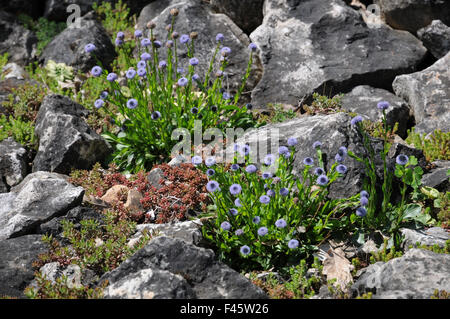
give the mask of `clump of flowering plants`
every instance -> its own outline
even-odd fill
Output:
[[[106,86],[105,92],[95,103],[96,108],[104,107],[106,109],[119,130],[115,132],[108,132],[103,135],[115,146],[114,161],[121,169],[134,172],[149,168],[154,164],[168,158],[172,149],[178,141],[181,135],[174,134],[174,130],[182,128],[193,134],[194,121],[200,120],[205,129],[214,127],[222,130],[228,127],[239,127],[246,128],[254,126],[253,116],[246,106],[238,107],[238,102],[250,72],[256,47],[253,43],[249,47],[249,60],[247,69],[242,79],[242,84],[233,97],[226,87],[226,68],[232,53],[230,48],[224,45],[226,40],[221,33],[216,36],[216,46],[206,74],[199,74],[199,62],[195,52],[195,41],[198,36],[196,32],[180,35],[174,29],[175,21],[178,11],[174,9],[170,11],[173,22],[166,27],[167,32],[165,36],[159,34],[159,41],[153,31],[156,23],[148,22],[146,30],[135,30],[132,41],[136,41],[137,59],[127,55],[128,70],[121,70],[125,73],[124,81],[119,81],[119,74],[112,72],[108,73],[99,66],[95,66],[91,71],[91,76],[103,78]],[[187,50],[188,64],[183,66],[177,52],[179,46],[185,46]],[[127,43],[123,32],[118,32],[115,42],[116,46],[121,47]],[[118,113],[109,110],[108,105],[114,106]],[[89,48],[94,54],[96,49]]]
[[[341,148],[343,155],[342,161],[336,161],[327,172],[324,166],[319,143],[314,143],[317,153],[317,159],[309,158],[303,159],[304,168],[299,177],[293,171],[294,147],[297,143],[296,138],[289,138],[287,146],[280,146],[277,155],[269,154],[264,159],[264,164],[258,169],[256,165],[248,163],[250,150],[249,145],[236,145],[235,150],[245,159],[244,164],[237,164],[238,156],[234,157],[234,164],[217,165],[212,157],[206,158],[204,165],[200,157],[193,157],[193,163],[206,171],[209,181],[206,187],[217,211],[217,218],[203,226],[203,236],[212,241],[217,248],[219,257],[241,269],[268,269],[272,267],[282,267],[288,264],[297,262],[302,258],[309,257],[319,244],[331,235],[332,231],[340,231],[350,225],[350,220],[346,213],[348,208],[356,207],[359,195],[346,199],[328,200],[328,186],[344,176],[348,170],[343,163],[345,156],[345,147]]]

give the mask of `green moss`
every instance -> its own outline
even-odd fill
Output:
[[[2,73],[3,68],[8,62],[8,54],[7,52],[2,55],[0,55],[0,80],[3,80],[4,78],[3,71]]]
[[[406,140],[407,143],[414,145],[415,148],[422,150],[427,160],[431,162],[437,160],[450,160],[450,132],[443,132],[440,130],[436,130],[428,135],[424,134],[416,133],[414,128],[408,132],[408,136]]]
[[[313,93],[313,99],[311,105],[303,105],[303,109],[310,115],[317,114],[330,114],[338,112],[341,112],[342,105],[342,101],[343,93],[330,98],[326,96],[317,93]]]
[[[381,250],[376,252],[372,252],[371,255],[370,259],[370,263],[373,264],[377,262],[386,262],[392,259],[400,257],[404,254],[400,251],[396,251],[395,247],[394,246],[389,249],[387,248],[388,244],[388,240],[384,240],[383,246]]]

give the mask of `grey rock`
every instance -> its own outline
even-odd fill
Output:
[[[170,166],[180,166],[180,164],[187,163],[189,163],[189,161],[184,157],[180,155],[179,155],[175,157],[167,164]]]
[[[406,251],[410,246],[417,247],[417,244],[421,245],[430,246],[438,245],[439,247],[444,248],[446,245],[446,241],[450,239],[450,235],[445,229],[438,227],[431,227],[433,228],[417,230],[405,228],[399,229],[405,238],[403,245]]]
[[[40,224],[44,223],[53,218],[65,214],[71,209],[81,204],[84,193],[83,187],[75,187],[60,177],[56,174],[43,174],[39,172],[28,175],[20,184],[13,188],[10,193],[0,194],[0,201],[2,204],[0,207],[0,240],[21,236],[26,234],[35,233]]]
[[[431,24],[417,31],[418,36],[420,40],[424,43],[424,45],[431,53],[435,58],[439,59],[445,56],[450,50],[450,27],[446,25],[439,20],[433,20]]]
[[[163,236],[180,239],[190,244],[197,245],[201,243],[203,239],[201,229],[202,223],[198,220],[193,221],[187,221],[168,224],[141,224],[136,226],[137,232],[131,239],[129,244],[134,243],[139,240],[145,230],[149,232],[153,233],[159,236]]]
[[[196,73],[198,73],[201,81],[204,81],[205,76],[217,45],[215,37],[218,33],[222,33],[225,38],[223,45],[229,47],[232,51],[229,57],[229,63],[225,70],[228,76],[229,93],[233,95],[241,85],[242,79],[247,67],[249,58],[249,51],[248,47],[250,40],[229,17],[223,14],[217,14],[213,13],[209,5],[203,1],[199,0],[188,0],[184,1],[176,0],[161,0],[149,4],[142,11],[138,19],[138,28],[145,30],[147,22],[152,20],[157,24],[153,32],[157,39],[165,39],[167,34],[165,27],[172,22],[171,9],[176,8],[180,10],[175,23],[174,30],[180,34],[189,34],[194,31],[198,33],[198,37],[195,41],[195,57],[199,59],[199,63],[196,67]],[[252,69],[244,92],[250,91],[261,77],[262,67],[258,56],[254,54]],[[179,66],[187,70],[189,65],[188,63],[187,50],[185,45],[178,45]],[[213,67],[212,78],[215,79],[215,75],[219,65],[219,54]],[[165,50],[162,49],[160,57],[165,58]]]
[[[398,127],[397,134],[403,138],[406,138],[407,129],[412,121],[410,109],[406,102],[392,93],[386,90],[374,88],[367,86],[357,86],[349,93],[344,95],[342,99],[342,107],[344,110],[356,113],[366,119],[375,122],[381,121],[383,114],[377,107],[377,103],[381,101],[385,101],[389,102],[391,106],[386,111],[387,124],[392,127],[398,122]]]
[[[448,275],[450,272],[450,255],[446,254],[438,254],[427,250],[417,249],[411,249],[401,257],[393,259],[385,263],[381,262],[376,263],[364,269],[357,281],[353,284],[352,289],[354,295],[370,292],[374,293],[373,298],[392,299],[429,299],[433,294],[436,289],[449,291],[450,287],[450,279]]]
[[[13,138],[8,138],[0,142],[0,180],[4,181],[7,186],[11,187],[15,186],[23,180],[26,175],[28,171],[28,153],[26,149],[20,144],[14,141]]]
[[[171,273],[170,271],[157,269],[142,269],[127,275],[105,288],[103,292],[103,297],[106,299],[186,299],[192,299],[196,297],[193,291],[186,280],[180,275]]]
[[[411,107],[416,121],[416,132],[423,133],[429,133],[437,129],[440,129],[445,132],[450,131],[450,90],[448,89],[450,86],[450,52],[448,54],[426,69],[422,71],[410,74],[402,75],[396,77],[392,85],[396,95],[406,100]]]
[[[19,24],[14,16],[6,12],[0,11],[0,54],[8,53],[8,61],[16,63],[23,66],[28,65],[36,57],[36,49],[37,39],[36,35]]]
[[[386,26],[370,29],[363,20],[361,13],[353,9],[340,0],[316,0],[300,1],[266,0],[264,7],[264,22],[250,36],[251,40],[259,46],[264,69],[263,77],[252,93],[252,102],[256,108],[262,108],[268,103],[284,103],[296,106],[304,99],[308,100],[314,92],[332,96],[341,92],[347,92],[357,85],[367,85],[390,90],[392,81],[399,74],[414,72],[423,60],[427,51],[420,41],[407,32],[393,30]]]
[[[263,6],[264,0],[211,0],[210,2],[214,10],[220,13],[226,14],[228,16],[247,34],[249,34],[262,24],[263,16]]]
[[[8,63],[2,68],[1,73],[4,79],[14,78],[21,79],[21,80],[27,77],[27,75],[24,69],[16,63]]]
[[[117,268],[103,276],[100,281],[107,280],[119,293],[113,295],[111,294],[107,297],[118,298],[132,294],[138,296],[143,293],[136,293],[133,287],[137,285],[144,288],[138,279],[134,285],[127,284],[126,278],[140,278],[145,281],[152,277],[152,282],[158,282],[162,284],[152,286],[151,292],[155,295],[167,296],[167,283],[171,280],[178,286],[186,287],[183,281],[175,279],[174,275],[182,276],[188,284],[197,298],[201,299],[236,298],[266,298],[264,292],[255,286],[247,279],[224,264],[216,260],[212,250],[197,247],[182,240],[160,236],[152,240],[144,247],[124,262]],[[116,286],[119,281],[124,283],[122,290]],[[172,276],[166,273],[164,278],[159,278],[165,273],[159,273],[162,271],[170,272]],[[186,293],[186,298],[194,296]],[[141,273],[146,270],[152,270],[143,274]],[[141,292],[147,292],[143,288]],[[172,295],[176,292],[172,290]]]
[[[66,267],[61,267],[58,262],[51,262],[53,263],[48,263],[41,267],[39,270],[43,276],[48,280],[55,284],[57,279],[63,276],[67,277],[67,286],[69,289],[76,288],[81,288],[82,274],[81,268],[77,265],[71,264]],[[33,281],[30,285],[35,286],[37,282]]]
[[[6,240],[0,240],[0,247],[1,257],[0,260],[0,295],[5,295],[14,297],[25,298],[23,292],[26,287],[31,283],[34,278],[34,271],[32,267],[32,262],[38,258],[36,256],[47,251],[47,245],[41,241],[41,235],[28,235],[17,238]]]
[[[448,25],[450,22],[450,3],[446,0],[375,0],[375,3],[379,5],[383,17],[387,24],[396,29],[409,31],[414,33],[419,29],[428,25],[434,20],[439,19]]]
[[[48,171],[69,174],[72,168],[81,169],[89,169],[97,162],[102,162],[110,153],[112,149],[108,142],[89,127],[82,117],[86,117],[88,112],[84,107],[70,100],[69,98],[58,95],[51,95],[45,97],[37,116],[36,122],[35,133],[39,140],[39,148],[33,163],[33,171]]]
[[[447,174],[447,172],[450,168],[450,161],[436,161],[432,163],[437,166],[431,170],[427,173],[422,176],[422,185],[434,188],[441,192],[445,192],[450,190],[450,178]]]
[[[87,72],[100,61],[104,67],[108,67],[112,62],[116,56],[116,51],[108,34],[101,24],[95,18],[92,14],[87,14],[81,18],[79,28],[75,25],[68,27],[54,38],[44,49],[40,57],[40,61],[45,65],[51,60],[71,66],[82,72]],[[85,46],[90,43],[94,44],[96,48],[94,52],[90,53],[85,53]]]
[[[165,178],[163,171],[159,168],[156,168],[151,170],[147,177],[147,181],[151,184],[150,185],[154,187],[158,190],[162,188],[163,186],[164,185],[160,184],[160,181]]]

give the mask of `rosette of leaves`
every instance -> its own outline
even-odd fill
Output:
[[[59,82],[65,82],[73,80],[74,77],[73,68],[63,63],[57,63],[53,60],[49,60],[45,68],[49,77]]]

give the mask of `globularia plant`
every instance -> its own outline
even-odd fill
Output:
[[[105,107],[109,114],[121,130],[117,132],[108,132],[103,135],[115,146],[114,161],[122,170],[135,171],[149,168],[155,163],[168,158],[173,147],[177,143],[180,136],[172,136],[173,130],[182,128],[187,129],[192,135],[195,120],[201,120],[203,129],[215,127],[222,130],[228,127],[240,127],[244,129],[254,125],[253,117],[247,106],[239,107],[238,101],[249,75],[256,46],[251,43],[249,47],[249,61],[241,86],[233,97],[225,86],[226,68],[232,53],[230,48],[224,45],[226,39],[221,33],[216,36],[216,46],[206,74],[199,74],[198,66],[200,62],[195,53],[195,41],[198,35],[195,31],[190,34],[178,34],[174,29],[177,9],[171,10],[172,22],[166,27],[167,33],[164,38],[161,34],[158,41],[153,31],[156,23],[148,22],[146,31],[136,30],[133,37],[136,43],[139,59],[133,59],[131,50],[127,56],[128,68],[125,72],[126,84],[119,82],[119,74],[113,72],[109,73],[99,66],[93,67],[90,74],[94,77],[103,77],[109,87],[95,103],[96,108]],[[188,64],[183,66],[178,56],[179,45],[187,48]],[[119,47],[124,46],[126,40],[124,32],[118,32],[115,43]],[[95,46],[89,43],[84,50],[95,55]],[[108,109],[108,105],[116,106]]]
[[[202,158],[196,156],[192,157],[193,164],[205,170],[209,178],[207,189],[217,211],[217,218],[203,228],[204,236],[214,243],[218,249],[220,258],[241,268],[258,269],[267,269],[278,266],[282,267],[310,255],[319,243],[327,238],[331,232],[341,230],[350,224],[350,218],[346,214],[346,208],[356,208],[359,195],[348,199],[328,200],[328,186],[345,175],[348,169],[343,163],[347,152],[345,147],[340,147],[340,156],[327,172],[324,166],[319,142],[314,143],[318,156],[317,160],[309,157],[303,160],[304,167],[299,178],[293,173],[294,147],[297,143],[296,138],[290,138],[287,146],[281,146],[278,154],[270,154],[265,157],[264,164],[260,168],[248,162],[250,149],[248,145],[236,145],[235,150],[245,157],[245,163],[241,165],[237,164],[237,156],[232,166],[217,165],[214,157],[207,157],[203,165]]]

